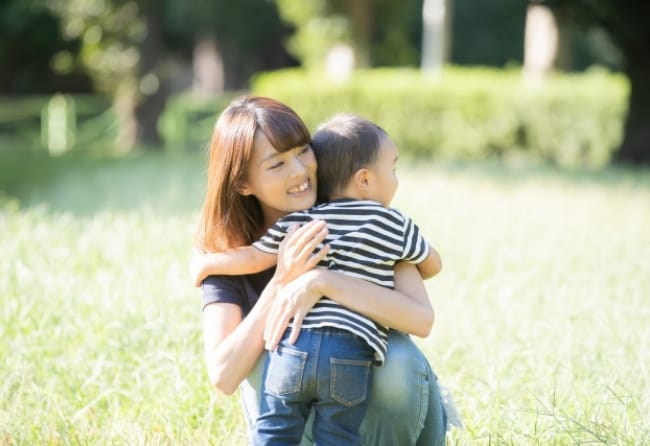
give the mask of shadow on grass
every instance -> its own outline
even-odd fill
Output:
[[[205,183],[205,161],[203,156],[198,154],[171,155],[153,151],[137,153],[119,157],[100,155],[71,154],[53,158],[44,153],[0,153],[0,201],[10,200],[17,201],[19,208],[28,208],[45,205],[48,210],[54,212],[68,212],[82,216],[104,211],[126,211],[140,209],[149,209],[164,214],[170,214],[198,212],[203,198]]]
[[[17,201],[20,209],[45,205],[51,212],[70,212],[77,215],[90,215],[103,211],[123,211],[149,209],[162,214],[195,213],[199,211],[204,194],[206,161],[204,155],[196,153],[171,154],[150,150],[119,157],[94,154],[73,153],[58,157],[51,157],[41,152],[0,152],[0,203],[7,199]],[[597,170],[575,169],[563,169],[539,163],[508,164],[497,160],[476,162],[449,161],[427,162],[406,159],[401,162],[400,175],[408,175],[409,171],[425,170],[434,175],[438,172],[448,176],[477,178],[510,188],[532,181],[547,183],[597,185],[607,187],[626,187],[650,189],[650,168],[609,167]]]

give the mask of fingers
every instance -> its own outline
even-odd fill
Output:
[[[326,257],[330,250],[330,245],[326,245],[321,249],[310,256],[306,262],[306,268],[311,269],[318,265],[318,263]]]
[[[290,336],[288,342],[289,344],[294,345],[297,340],[301,330],[302,324],[304,318],[304,314],[299,313],[294,316]]]
[[[283,333],[286,328],[281,329],[283,330],[278,330],[278,325],[275,325],[267,337],[265,334],[265,348],[270,351],[275,351],[281,339]]]
[[[302,258],[308,258],[325,239],[328,233],[327,227],[325,225],[320,231],[314,234],[312,238],[307,241],[303,247],[299,255]]]
[[[270,351],[274,351],[279,343],[284,332],[289,322],[290,316],[285,316],[283,311],[274,305],[267,318],[267,322],[265,327],[264,334],[265,348]]]
[[[295,231],[292,237],[292,242],[298,251],[295,255],[305,258],[312,253],[317,246],[324,240],[328,233],[326,223],[321,220],[314,220],[295,230]]]

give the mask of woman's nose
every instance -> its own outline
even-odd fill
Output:
[[[292,156],[291,159],[290,164],[292,177],[293,176],[305,175],[304,174],[306,170],[306,167],[302,160],[297,156]]]

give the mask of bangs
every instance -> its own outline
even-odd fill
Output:
[[[292,110],[288,108],[281,113],[268,114],[264,116],[259,116],[258,128],[261,130],[272,145],[278,152],[284,152],[293,148],[310,144],[311,138],[309,131],[303,121]]]

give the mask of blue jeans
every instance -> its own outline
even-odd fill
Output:
[[[408,335],[391,330],[389,334],[388,350],[385,363],[379,367],[375,367],[368,408],[360,429],[362,444],[366,446],[436,446],[445,444],[446,417],[441,400],[437,379],[425,357]],[[249,427],[256,418],[259,410],[260,400],[261,379],[265,355],[262,355],[257,365],[242,384],[242,400]],[[313,412],[311,413],[303,437],[301,445],[306,446],[314,443],[312,433]]]
[[[254,445],[298,445],[301,440],[310,411],[314,411],[312,430],[313,437],[318,445],[361,445],[359,429],[366,412],[373,370],[374,352],[363,339],[347,331],[328,327],[302,330],[296,343],[292,346],[287,342],[288,330],[276,351],[267,354],[260,404],[260,412],[254,424],[253,441]]]

